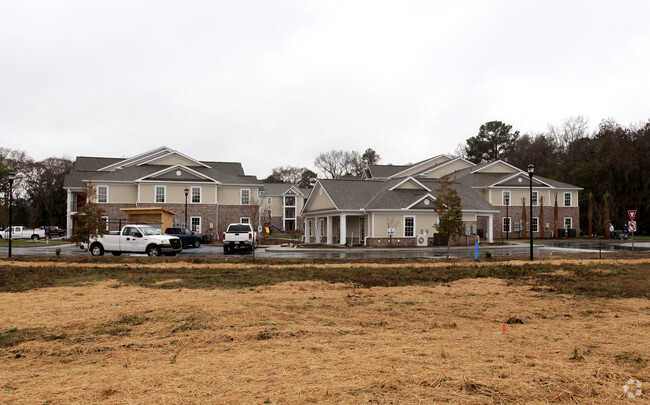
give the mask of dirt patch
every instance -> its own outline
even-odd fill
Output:
[[[0,293],[3,309],[0,320],[8,345],[0,348],[2,403],[264,403],[293,404],[316,403],[514,403],[533,402],[624,403],[623,386],[630,377],[650,385],[650,349],[648,345],[650,325],[650,302],[646,299],[575,298],[496,279],[469,279],[433,286],[359,288],[352,284],[331,284],[323,282],[292,282],[239,290],[157,289],[123,285],[116,289],[112,279],[79,287],[42,288],[21,293]]]

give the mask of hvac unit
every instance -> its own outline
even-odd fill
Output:
[[[428,246],[428,235],[426,234],[421,234],[416,237],[416,246],[420,247],[424,247]]]

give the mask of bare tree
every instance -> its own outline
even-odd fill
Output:
[[[548,127],[549,132],[556,140],[562,149],[566,150],[570,144],[581,138],[587,137],[588,135],[589,127],[588,120],[581,116],[570,116],[562,122],[561,126],[554,126],[549,124]]]
[[[354,176],[358,176],[362,174],[366,166],[366,162],[363,157],[359,152],[355,151],[331,150],[331,151],[320,153],[313,162],[316,167],[325,178],[336,179],[349,175]],[[378,159],[378,156],[373,155],[367,150],[364,156],[368,159]]]
[[[385,223],[387,231],[389,239],[389,243],[392,247],[392,233],[388,232],[389,229],[394,229],[396,226],[398,222],[397,218],[396,218],[392,216],[389,216],[385,217]]]

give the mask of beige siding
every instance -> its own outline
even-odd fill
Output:
[[[437,165],[445,162],[450,160],[449,157],[441,156],[437,158],[420,166],[413,168],[409,169],[403,173],[400,174],[400,177],[406,177],[414,175],[420,173]]]
[[[455,172],[466,168],[471,166],[470,164],[464,161],[457,161],[439,168],[434,169],[424,177],[438,179]]]
[[[313,197],[312,198],[309,206],[307,207],[309,211],[314,211],[326,209],[333,209],[336,207],[328,196],[319,184],[312,193]]]
[[[137,201],[137,185],[118,185],[112,184],[108,186],[108,203],[118,203],[135,204]]]
[[[388,237],[387,228],[395,228],[395,233],[392,238],[399,238],[404,237],[404,216],[415,216],[415,225],[414,236],[420,235],[423,231],[427,231],[430,237],[436,232],[435,227],[437,220],[437,214],[406,214],[402,212],[397,212],[399,213],[387,214],[382,213],[374,215],[374,238],[384,238]],[[368,233],[369,236],[372,235],[370,226]]]
[[[398,186],[397,189],[423,189],[422,186],[413,181],[409,180]]]
[[[241,205],[241,189],[250,189],[250,198],[251,204],[257,204],[258,186],[250,186],[220,186],[218,190],[218,201],[219,205]],[[262,200],[262,205],[264,202]]]
[[[172,155],[162,159],[148,163],[152,165],[171,166],[179,164],[189,167],[198,165],[196,163],[182,157],[178,155]]]
[[[481,169],[481,173],[516,173],[517,171],[510,167],[500,162],[482,170]]]

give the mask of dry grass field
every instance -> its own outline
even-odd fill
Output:
[[[20,292],[0,292],[0,404],[260,404],[351,403],[406,404],[450,402],[468,404],[501,403],[650,403],[650,300],[646,297],[617,298],[557,292],[552,279],[576,277],[575,267],[556,266],[541,276],[548,284],[517,279],[481,277],[424,285],[362,287],[354,282],[289,281],[239,288],[223,288],[219,285],[201,288],[183,288],[183,273],[155,281],[130,282],[142,269],[125,265],[122,278],[113,276],[65,285],[28,288]],[[622,388],[630,378],[643,382],[645,392],[638,398],[627,398]],[[607,265],[592,264],[589,271],[595,274],[612,272]]]

